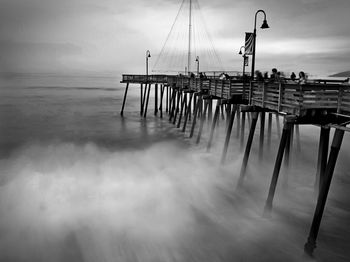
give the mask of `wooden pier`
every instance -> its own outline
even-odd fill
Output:
[[[310,232],[303,250],[311,256],[316,246],[316,241],[327,197],[342,141],[345,132],[350,130],[347,126],[350,122],[350,84],[339,81],[318,80],[305,84],[299,84],[293,81],[273,82],[264,81],[260,82],[255,81],[245,82],[238,78],[222,79],[214,77],[202,78],[179,75],[123,75],[122,81],[126,86],[121,115],[124,113],[129,85],[134,84],[140,85],[140,113],[143,117],[147,116],[151,87],[154,89],[155,116],[160,112],[160,117],[163,117],[164,107],[169,116],[169,121],[185,132],[189,119],[192,118],[190,130],[190,137],[194,136],[195,125],[200,124],[195,142],[200,143],[204,123],[207,118],[211,122],[211,126],[207,150],[210,150],[220,113],[225,111],[227,116],[225,140],[221,158],[221,163],[225,161],[234,121],[238,121],[237,134],[241,136],[241,148],[244,143],[244,131],[246,118],[250,121],[250,128],[246,143],[239,179],[237,184],[238,188],[244,186],[245,175],[255,131],[259,116],[260,116],[260,124],[259,155],[263,156],[265,129],[265,117],[268,112],[267,140],[271,140],[271,130],[272,116],[276,114],[276,122],[281,115],[284,119],[283,127],[264,211],[265,216],[271,212],[280,171],[283,159],[288,167],[289,161],[290,147],[295,129],[297,136],[299,132],[299,125],[315,125],[320,127],[320,134],[317,167],[317,177],[319,193]],[[330,128],[335,128],[333,139],[329,148]],[[213,100],[217,101],[213,116]]]

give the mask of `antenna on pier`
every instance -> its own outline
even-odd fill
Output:
[[[173,24],[162,48],[157,58],[152,71],[157,72],[190,73],[194,66],[196,56],[201,58],[201,70],[206,71],[224,71],[221,60],[216,51],[211,37],[208,31],[199,5],[198,0],[183,0],[180,7]],[[185,67],[187,70],[183,71]]]
[[[192,23],[191,25],[192,21],[191,22],[192,18],[192,0],[189,0],[189,29],[188,46],[188,62],[187,64],[188,72],[191,72],[191,66],[190,68],[191,62],[191,34],[192,28],[191,30]]]

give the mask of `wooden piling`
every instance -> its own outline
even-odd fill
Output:
[[[292,123],[287,120],[285,120],[285,124],[284,125],[279,147],[276,159],[269,191],[264,211],[265,215],[267,215],[271,212],[272,208],[272,205],[275,192],[279,174],[283,158],[283,155],[288,141],[288,137],[290,137],[291,127],[292,129]]]
[[[155,88],[154,89],[155,93],[155,97],[154,102],[155,102],[154,115],[157,115],[158,111],[158,84],[155,84]]]
[[[208,111],[208,104],[211,102],[207,99],[203,99],[204,105],[204,109],[203,113],[201,117],[200,125],[197,137],[196,144],[199,144],[201,137],[202,133],[205,120],[207,111]]]
[[[177,123],[177,128],[179,128],[181,124],[182,117],[184,112],[185,106],[186,108],[187,96],[185,92],[184,95],[181,105],[181,108],[179,116],[178,125]]]
[[[267,133],[268,131],[267,138],[267,145],[269,151],[271,147],[271,143],[272,129],[272,113],[268,113],[268,128]]]
[[[150,92],[151,88],[151,84],[148,84],[148,89],[146,102],[144,112],[144,117],[148,116],[147,115],[147,112],[149,100]]]
[[[141,107],[141,114],[139,115],[143,116],[144,112],[146,98],[147,90],[147,85],[146,83],[144,88]]]
[[[317,168],[316,175],[315,189],[319,191],[320,193],[322,183],[323,183],[325,171],[327,163],[328,151],[329,144],[330,128],[327,126],[321,126],[320,129],[319,147],[318,154]]]
[[[261,111],[263,112],[260,112],[260,129],[259,146],[259,160],[262,160],[263,156],[264,140],[265,123],[265,112]]]
[[[301,149],[300,136],[299,125],[295,125],[295,129],[296,133],[295,132],[296,140],[296,146],[298,154],[300,151],[301,153]]]
[[[235,116],[237,106],[235,105],[234,105],[230,114],[230,118],[226,131],[226,135],[225,139],[224,146],[221,159],[221,163],[224,164],[226,158],[227,152],[228,147],[230,139]]]
[[[120,115],[123,116],[124,109],[126,101],[127,94],[129,85],[129,83],[127,83],[124,94],[123,102],[121,111]]]
[[[213,99],[209,99],[208,110],[208,123],[211,123],[212,121],[212,113]]]
[[[193,91],[192,93],[191,91],[189,100],[186,113],[183,126],[182,131],[183,132],[185,132],[187,123],[188,120],[190,115],[191,115],[191,110],[190,106],[192,102],[192,99],[194,95]]]
[[[140,87],[140,116],[142,116],[143,112],[143,85],[141,82]]]
[[[241,168],[240,175],[237,186],[238,188],[242,186],[246,172],[247,165],[251,148],[255,131],[256,125],[258,118],[258,112],[253,112],[252,121],[249,134],[244,154],[243,161]]]
[[[240,135],[241,133],[240,142],[240,149],[242,149],[244,144],[245,132],[245,128],[246,116],[246,112],[242,112],[242,117],[241,128]]]
[[[174,115],[174,113],[176,106],[175,107],[176,101],[176,88],[175,90],[173,87],[171,96],[170,109],[169,122],[171,122]]]
[[[207,152],[209,152],[212,145],[212,143],[214,132],[216,125],[219,114],[220,114],[221,100],[218,100],[214,114],[213,120],[212,122],[210,134],[209,139],[207,146]]]
[[[168,113],[168,109],[169,99],[169,85],[166,85],[166,113]]]
[[[290,154],[292,142],[292,137],[294,128],[294,125],[292,125],[291,128],[289,135],[287,138],[286,147],[285,145],[284,162],[284,166],[285,172],[283,177],[283,181],[282,185],[285,191],[288,187],[289,171],[289,165],[291,156]]]
[[[177,116],[179,112],[180,101],[182,96],[182,91],[180,90],[178,90],[176,106],[175,113],[173,120],[173,124],[175,125],[177,117]]]
[[[160,112],[160,117],[163,118],[163,98],[165,90],[165,86],[163,85],[161,85],[161,89],[160,104],[159,108]]]
[[[192,128],[191,126],[190,138],[192,138],[194,131],[196,123],[197,116],[199,113],[199,112],[201,105],[202,101],[202,97],[200,95],[196,96],[198,97],[197,100],[195,110],[193,115]]]
[[[277,130],[278,138],[281,138],[281,130],[280,123],[279,114],[277,113],[275,114],[276,118],[276,126]]]
[[[236,120],[237,125],[236,126],[236,138],[238,139],[240,135],[241,118],[240,108],[238,106],[236,110],[236,114],[237,122]]]
[[[312,223],[307,241],[307,242],[304,246],[305,253],[312,257],[313,252],[316,247],[316,241],[318,234],[326,202],[330,186],[334,171],[339,152],[342,142],[344,134],[344,130],[336,129],[334,135],[329,156],[324,176],[324,180],[322,184],[317,203]]]
[[[229,103],[227,103],[226,106],[226,117],[227,115],[226,122],[226,129],[228,128],[230,120],[230,118],[232,110],[232,105]]]

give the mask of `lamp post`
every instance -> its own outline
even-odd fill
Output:
[[[196,60],[195,60],[197,63],[197,77],[199,74],[199,56],[196,56]]]
[[[253,33],[253,47],[252,60],[251,75],[252,81],[254,78],[255,62],[255,58],[256,40],[256,26],[257,14],[261,12],[264,14],[264,18],[263,23],[261,26],[261,29],[265,29],[269,28],[269,27],[268,23],[267,25],[266,14],[264,10],[258,10],[255,14],[254,30]]]
[[[148,49],[146,52],[146,75],[148,81],[148,60],[151,56],[150,52]]]

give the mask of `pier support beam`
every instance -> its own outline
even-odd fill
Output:
[[[180,101],[182,97],[182,92],[183,91],[179,90],[177,92],[177,100],[176,104],[175,113],[173,120],[173,124],[177,123],[176,122],[177,116],[179,112]]]
[[[313,252],[316,247],[316,241],[320,226],[329,190],[335,167],[339,152],[342,142],[344,134],[344,130],[336,129],[332,142],[331,149],[326,168],[324,178],[319,195],[314,215],[307,242],[304,246],[304,250],[307,255],[312,256]]]
[[[191,107],[192,99],[194,95],[193,91],[192,93],[191,91],[190,96],[186,112],[183,126],[182,131],[183,132],[185,132],[187,123],[188,120],[190,115],[191,115]]]
[[[323,183],[325,171],[327,163],[328,151],[329,144],[330,128],[327,126],[321,126],[320,131],[319,145],[318,156],[316,178],[315,188],[320,192],[322,183]]]
[[[141,105],[140,116],[143,116],[145,107],[146,96],[147,92],[147,85],[146,83],[144,89],[143,93]]]
[[[140,116],[142,116],[143,112],[143,85],[141,82],[140,87]]]
[[[178,128],[180,127],[183,114],[184,114],[184,110],[186,106],[187,99],[187,95],[185,92],[183,95],[183,99],[181,104],[181,108],[178,122],[177,127]]]
[[[224,164],[226,157],[229,143],[231,135],[233,125],[236,111],[237,106],[235,105],[233,105],[230,115],[230,117],[226,130],[226,134],[224,146],[221,159],[221,163]],[[230,107],[231,109],[231,106]]]
[[[271,145],[272,128],[272,113],[269,113],[268,116],[268,128],[267,133],[268,131],[267,138],[267,146],[269,151],[270,151]]]
[[[161,91],[160,104],[159,108],[160,112],[160,117],[163,118],[163,99],[165,90],[165,86],[163,85],[161,85]]]
[[[261,161],[263,157],[264,142],[265,124],[265,112],[261,111],[263,112],[260,112],[260,131],[259,148],[259,160]]]
[[[246,171],[247,166],[250,152],[252,144],[255,131],[256,125],[258,118],[258,112],[253,112],[253,114],[252,121],[248,138],[244,154],[243,161],[241,168],[240,175],[237,186],[238,188],[242,186],[245,177]]]
[[[129,84],[130,83],[127,83],[124,94],[123,102],[122,107],[120,114],[122,117],[123,115],[124,109],[126,101],[127,95]]]
[[[196,144],[199,144],[201,137],[203,129],[204,123],[206,118],[206,114],[208,110],[208,106],[210,102],[208,99],[203,99],[204,105],[204,110],[201,116],[201,118],[199,130],[196,142]]]
[[[147,115],[147,112],[149,100],[150,92],[151,88],[151,84],[148,84],[148,88],[146,101],[144,102],[146,102],[144,112],[144,117],[148,116]],[[147,88],[147,83],[146,85],[146,90]]]
[[[217,100],[219,101],[217,102],[214,114],[214,117],[212,122],[210,134],[209,139],[207,146],[207,152],[209,152],[211,148],[212,144],[213,137],[215,129],[219,114],[220,114],[221,100]]]
[[[288,142],[288,137],[290,137],[290,133],[292,128],[293,123],[289,121],[286,118],[284,125],[279,147],[276,159],[269,191],[268,196],[265,207],[264,214],[267,215],[271,212],[272,208],[272,205],[275,192],[279,174],[283,158],[283,156],[286,146]]]
[[[158,84],[155,84],[155,89],[154,87],[155,91],[155,98],[154,103],[155,101],[154,115],[157,115],[158,111]]]
[[[171,122],[173,117],[174,117],[175,110],[176,106],[175,107],[176,101],[176,96],[177,94],[176,89],[173,88],[171,94],[170,106],[169,110],[170,114],[169,118],[169,122]]]
[[[241,134],[240,141],[240,149],[243,149],[244,143],[245,130],[246,116],[246,112],[242,112],[242,118],[241,127],[240,136]]]
[[[194,131],[196,123],[197,117],[197,116],[199,113],[200,107],[202,107],[202,102],[203,100],[201,96],[200,95],[196,96],[198,97],[197,100],[194,113],[193,116],[192,125],[190,134],[190,138],[192,138]]]

